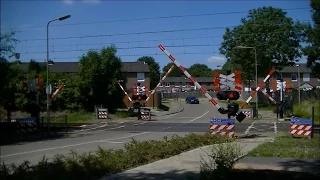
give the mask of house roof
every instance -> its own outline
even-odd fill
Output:
[[[71,73],[76,72],[79,66],[79,62],[54,62],[54,65],[50,65],[50,72],[63,73],[61,72]],[[122,71],[125,72],[150,72],[149,65],[143,62],[122,62]],[[24,70],[27,70],[29,65],[29,63],[25,63],[25,62],[21,64]],[[40,62],[40,66],[42,64],[46,64],[44,62]]]
[[[190,80],[188,78],[184,77],[168,77],[163,81],[166,83],[174,83],[176,82],[181,83],[190,82]],[[213,77],[195,77],[196,81],[199,82],[213,82]]]
[[[283,73],[296,73],[298,72],[298,66],[297,68],[294,64],[294,66],[286,66],[280,71],[278,72]],[[311,68],[309,68],[308,69],[307,64],[301,63],[297,63],[295,64],[300,66],[299,67],[301,69],[299,69],[301,73],[310,73],[312,72]]]

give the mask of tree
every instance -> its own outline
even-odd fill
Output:
[[[304,55],[308,56],[307,57],[307,66],[312,68],[313,73],[315,73],[320,79],[320,1],[318,0],[311,0],[310,5],[312,9],[312,14],[313,26],[309,24],[307,27],[306,41],[309,45],[303,49]]]
[[[117,80],[126,80],[125,76],[121,71],[122,64],[120,58],[116,56],[117,48],[113,45],[106,48],[102,48],[99,52],[91,50],[87,54],[82,56],[80,60],[79,73],[79,91],[82,98],[82,102],[83,106],[86,110],[93,110],[94,105],[98,105],[103,104],[111,111],[119,107],[123,97],[123,92],[119,88],[117,84]]]
[[[223,74],[227,74],[227,71],[231,71],[231,72],[235,70],[232,66],[231,61],[229,60],[227,60],[222,67],[221,72]]]
[[[188,72],[194,77],[211,77],[212,75],[212,69],[207,66],[208,65],[202,64],[197,63],[192,65],[188,68]]]
[[[153,89],[158,83],[160,79],[160,65],[156,62],[154,58],[149,56],[142,56],[144,57],[140,57],[137,61],[146,62],[148,64],[150,71],[150,89]]]
[[[162,77],[164,76],[167,71],[168,73],[168,71],[173,64],[174,66],[174,68],[173,69],[168,76],[169,77],[178,77],[185,76],[180,70],[179,68],[174,65],[174,63],[169,63],[163,67],[163,72]]]
[[[296,58],[301,57],[301,47],[300,43],[302,40],[302,27],[297,23],[293,22],[292,18],[286,16],[286,12],[280,9],[271,7],[264,7],[256,9],[249,10],[247,17],[241,19],[241,25],[237,26],[232,29],[227,28],[223,38],[224,40],[221,45],[220,49],[220,53],[231,59],[232,68],[242,70],[242,75],[244,79],[254,79],[255,71],[255,56],[254,49],[240,49],[235,47],[240,46],[255,47],[257,52],[258,70],[258,77],[265,76],[273,65],[276,69],[280,69],[284,66],[293,65]]]
[[[15,44],[19,41],[15,38],[14,37],[16,32],[15,31],[11,31],[3,34],[1,32],[0,37],[0,56],[6,58],[5,56],[11,56],[15,54],[14,49],[15,51]]]

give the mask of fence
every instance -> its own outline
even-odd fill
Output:
[[[212,118],[210,121],[209,130],[210,134],[220,135],[224,136],[235,137],[235,120],[233,119],[222,119]]]

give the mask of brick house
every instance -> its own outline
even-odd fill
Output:
[[[122,71],[126,74],[127,78],[126,88],[129,92],[130,91],[134,85],[134,83],[139,82],[143,85],[147,86],[148,88],[150,85],[150,72],[148,64],[147,64],[143,62],[122,62]],[[61,73],[75,73],[77,70],[79,66],[79,62],[56,62],[52,65],[49,65],[49,70],[50,72]],[[23,68],[23,69],[27,71],[29,63],[23,63],[21,64]],[[44,63],[39,63],[42,64]]]
[[[195,86],[193,84],[188,78],[184,77],[167,77],[161,85],[160,84],[159,90],[163,91],[164,92],[186,92],[193,91],[195,90]],[[201,86],[208,90],[208,91],[213,90],[213,77],[195,77],[195,78]]]

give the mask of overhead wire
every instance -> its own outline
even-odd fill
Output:
[[[106,23],[125,22],[135,21],[150,20],[162,19],[175,18],[195,17],[208,16],[224,15],[233,14],[239,14],[248,13],[248,11],[237,11],[233,12],[227,12],[209,13],[197,14],[181,15],[161,16],[155,17],[135,18],[126,19],[114,20],[99,21],[93,22],[86,22],[74,23],[64,24],[60,24],[50,25],[54,27],[63,26],[69,26],[82,25],[99,24]],[[30,27],[11,28],[6,28],[0,30],[19,29],[29,29],[40,28],[44,28],[47,26],[28,26]],[[281,9],[285,11],[302,10],[310,10],[310,8],[288,8],[286,9]]]

